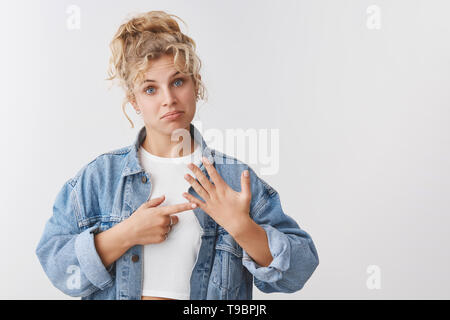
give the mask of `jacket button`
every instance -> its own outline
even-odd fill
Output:
[[[147,177],[146,176],[142,176],[142,182],[145,183],[147,182]]]
[[[132,258],[133,263],[134,262],[138,262],[139,260],[139,255],[133,255]]]

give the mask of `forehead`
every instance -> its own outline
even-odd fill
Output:
[[[144,86],[148,83],[161,82],[167,81],[176,73],[180,74],[175,67],[174,60],[174,56],[166,54],[154,59],[150,60],[148,69],[141,73],[136,84],[139,86]],[[151,79],[153,81],[147,81]]]
[[[172,71],[176,70],[175,68],[173,56],[165,55],[155,59],[154,59],[150,61],[150,65],[146,72],[145,71],[145,75],[157,75],[168,71]]]

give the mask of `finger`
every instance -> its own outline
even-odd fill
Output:
[[[165,195],[162,195],[162,196],[155,198],[151,199],[148,201],[144,203],[144,207],[145,206],[148,208],[157,206],[162,203],[165,199]]]
[[[179,219],[178,216],[174,215],[169,216],[171,217],[172,226],[178,223]]]
[[[248,170],[244,170],[241,174],[241,193],[245,196],[251,196],[251,192],[250,177],[249,172]]]
[[[215,167],[210,163],[206,157],[204,157],[203,156],[202,161],[205,167],[215,186],[219,186],[221,187],[225,185],[226,183],[217,171]]]
[[[192,203],[193,203],[202,208],[206,205],[206,203],[200,200],[188,193],[184,192],[182,195],[188,200]]]
[[[180,212],[191,210],[196,207],[197,207],[197,205],[192,203],[183,203],[179,204],[173,205],[168,206],[160,207],[161,211],[159,212],[163,215],[169,215]],[[195,205],[194,207],[192,206]]]
[[[168,226],[172,226],[178,222],[178,217],[174,214],[172,215],[166,216],[164,217],[168,217],[167,224]]]
[[[210,195],[208,193],[203,187],[203,186],[198,183],[191,175],[187,174],[186,173],[185,178],[191,185],[194,189],[202,198],[206,200],[210,199]]]
[[[164,225],[163,225],[167,233],[171,231],[173,226],[178,223],[178,217],[175,215],[168,215],[170,216],[165,216],[166,220],[167,219],[164,223]]]
[[[205,175],[199,168],[199,167],[192,163],[191,162],[188,166],[188,167],[195,175],[198,180],[201,184],[204,189],[209,193],[213,192],[215,188],[215,186],[209,181]]]

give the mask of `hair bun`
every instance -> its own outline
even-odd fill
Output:
[[[140,33],[147,32],[155,34],[169,33],[170,34],[182,34],[179,25],[173,17],[180,19],[184,23],[185,23],[182,19],[175,15],[171,14],[161,11],[150,11],[152,12],[143,13],[136,16],[131,19],[124,25],[126,32],[131,35],[135,35]]]

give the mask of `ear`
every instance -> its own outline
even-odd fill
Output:
[[[139,111],[140,110],[137,103],[135,99],[133,99],[133,98],[129,100],[129,102],[133,107],[135,110],[135,111]]]
[[[198,100],[198,96],[199,88],[197,88],[195,94]],[[201,76],[199,73],[198,77],[199,75],[199,80],[201,80]]]
[[[130,101],[130,103],[133,107],[135,110],[136,111],[138,111],[139,110],[135,102],[134,101]]]

